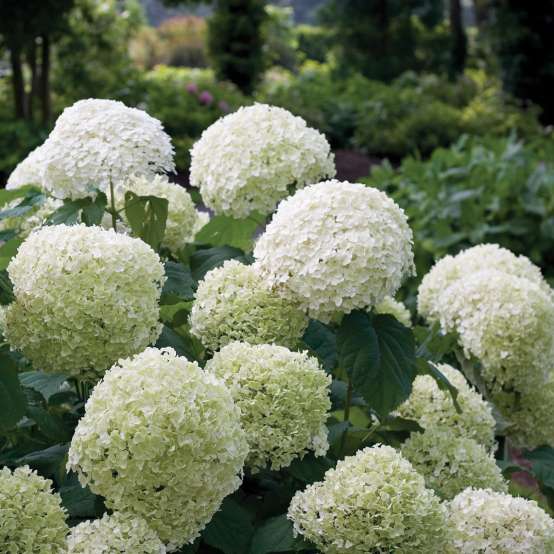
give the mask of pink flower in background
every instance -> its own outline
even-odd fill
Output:
[[[191,94],[196,94],[198,91],[198,87],[196,83],[188,83],[185,88],[186,88],[187,92],[188,92]]]
[[[207,105],[210,105],[213,101],[214,99],[212,94],[209,91],[203,90],[198,97],[200,103]]]
[[[230,111],[230,107],[228,103],[224,100],[221,100],[218,104],[219,109],[223,112],[226,113],[227,113]]]

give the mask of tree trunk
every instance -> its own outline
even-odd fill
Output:
[[[463,25],[462,7],[460,0],[450,0],[450,25],[452,36],[451,56],[450,65],[450,77],[454,78],[464,70],[467,53],[467,39]]]
[[[20,46],[16,44],[12,44],[10,48],[10,60],[12,72],[12,81],[14,97],[15,115],[16,119],[26,119],[26,106],[24,81],[21,57],[21,50]]]
[[[34,110],[34,105],[38,89],[38,81],[37,52],[36,43],[34,39],[27,50],[27,62],[31,71],[31,87],[30,92],[27,96],[27,113],[29,120],[33,120]]]
[[[41,61],[40,84],[40,99],[42,115],[42,123],[47,126],[50,121],[51,117],[50,79],[50,39],[48,34],[42,35]]]

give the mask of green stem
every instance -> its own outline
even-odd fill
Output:
[[[117,214],[115,206],[115,204],[114,189],[112,180],[110,178],[110,197],[111,195],[110,202],[111,208],[110,212],[111,214],[113,230],[117,232]]]
[[[350,417],[350,413],[352,398],[353,391],[352,382],[350,378],[348,378],[347,392],[345,401],[343,421],[348,422]],[[346,440],[348,432],[348,428],[346,428],[343,434],[341,439],[340,450],[339,454],[341,458],[343,457],[346,444]]]

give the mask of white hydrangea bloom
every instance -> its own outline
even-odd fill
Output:
[[[6,467],[0,468],[0,552],[8,554],[63,554],[65,543],[65,539],[68,529],[65,519],[66,515],[61,503],[61,499],[58,494],[52,492],[52,481],[43,478],[26,466],[16,468],[12,471]]]
[[[336,468],[328,470],[323,481],[309,486],[304,491],[295,493],[289,508],[288,516],[293,522],[295,532],[301,534],[314,543],[323,554],[366,554],[370,552],[393,552],[397,554],[429,554],[443,551],[447,538],[445,510],[434,492],[426,488],[423,477],[418,474],[409,462],[391,447],[378,445],[358,451],[355,455],[338,462]]]
[[[443,499],[451,499],[468,487],[472,486],[476,488],[486,487],[499,492],[508,492],[507,484],[495,460],[494,455],[473,439],[453,435],[451,430],[443,427],[426,429],[423,433],[412,433],[410,437],[401,447],[401,453],[425,479],[426,485],[433,490]]]
[[[6,185],[6,189],[11,190],[19,188],[26,185],[35,185],[40,187],[42,182],[42,173],[46,158],[46,148],[42,145],[36,148],[28,154],[26,158],[19,163],[9,176]]]
[[[44,227],[32,233],[19,248],[17,255],[9,263],[8,272],[14,287],[15,301],[10,304],[6,313],[6,338],[12,347],[21,350],[36,368],[93,379],[99,376],[119,358],[137,353],[156,340],[161,332],[158,303],[165,278],[164,269],[157,254],[143,241],[96,227],[58,225]]]
[[[265,468],[269,464],[274,471],[287,466],[297,457],[302,458],[308,450],[314,450],[317,457],[323,455],[328,451],[326,422],[331,404],[329,397],[329,387],[331,379],[321,368],[316,358],[308,356],[306,352],[293,352],[281,346],[273,345],[251,345],[244,343],[234,342],[221,349],[206,365],[206,369],[225,381],[232,393],[235,401],[241,412],[241,421],[248,439],[250,451],[246,462],[254,471]]]
[[[468,488],[453,499],[449,504],[449,517],[452,540],[452,554],[474,554],[478,553],[497,554],[549,554],[554,552],[554,521],[533,501],[514,497],[487,489],[481,490]]]
[[[126,107],[122,102],[110,100],[88,99],[78,101],[60,115],[53,130],[42,148],[46,159],[41,172],[41,186],[55,197],[76,199],[92,195],[97,188],[107,193],[112,182],[115,186],[132,175],[139,175],[150,177],[157,173],[174,171],[174,152],[170,138],[164,131],[161,122],[140,109]]]
[[[85,408],[85,414],[78,424],[69,449],[67,468],[77,472],[81,483],[104,497],[109,508],[142,517],[171,551],[194,539],[217,511],[223,499],[238,488],[241,482],[241,472],[248,450],[245,434],[240,425],[240,414],[227,387],[211,373],[203,371],[198,365],[176,355],[173,349],[148,349],[131,359],[121,360],[106,373],[102,381],[94,388]]]
[[[388,314],[393,316],[401,323],[407,327],[411,327],[412,325],[410,312],[403,303],[387,295],[379,304],[375,306],[375,312],[379,314]]]
[[[113,554],[117,553],[142,554],[166,554],[166,548],[154,531],[151,530],[143,519],[128,513],[117,512],[111,515],[105,514],[101,519],[86,521],[72,528],[67,540],[67,554]]]
[[[437,262],[430,271],[423,279],[418,291],[418,312],[429,321],[439,321],[441,314],[441,309],[439,305],[439,297],[447,291],[448,287],[457,281],[482,270],[494,269],[518,277],[525,278],[533,282],[554,298],[554,294],[543,277],[540,269],[524,256],[517,256],[510,251],[495,244],[484,244],[469,248],[454,256],[447,255]]]
[[[223,265],[208,272],[198,286],[190,317],[191,333],[199,339],[206,348],[215,351],[233,341],[240,341],[256,344],[274,343],[293,348],[297,345],[308,324],[308,318],[294,303],[277,295],[269,289],[254,267],[245,265],[235,260],[227,260]]]
[[[204,203],[217,214],[223,214],[237,218],[243,218],[256,211],[266,214],[273,211],[278,202],[290,194],[291,190],[335,175],[334,157],[326,138],[316,130],[308,127],[304,120],[279,107],[255,104],[223,117],[206,129],[191,150],[191,185],[199,187]]]
[[[440,297],[439,304],[441,328],[447,332],[456,332],[466,357],[475,356],[483,363],[481,373],[491,391],[514,387],[521,392],[531,390],[543,384],[553,366],[554,352],[554,303],[549,295],[538,285],[532,281],[495,270],[483,270],[455,282]]]
[[[168,200],[168,213],[164,238],[162,245],[175,254],[188,243],[192,242],[199,225],[203,226],[206,216],[200,216],[189,193],[181,186],[168,180],[167,176],[157,175],[152,177],[136,176],[130,178],[121,186],[117,190],[115,194],[116,204],[119,208],[124,208],[124,197],[126,190],[141,196],[154,196]]]
[[[405,277],[414,273],[412,245],[412,234],[403,211],[383,192],[363,185],[333,180],[308,186],[282,202],[265,232],[256,243],[254,251],[257,266],[268,283],[284,297],[300,302],[312,317],[327,322],[336,314],[349,312],[358,308],[370,308],[379,303],[388,295],[394,295]]]
[[[490,405],[469,385],[461,372],[445,364],[439,364],[438,368],[458,391],[457,399],[461,409],[461,413],[456,412],[450,393],[439,388],[434,378],[427,375],[417,376],[413,384],[411,393],[408,399],[396,409],[396,414],[404,418],[417,421],[423,429],[442,428],[447,428],[453,437],[459,436],[472,438],[490,450],[494,448],[495,442],[494,436],[495,422]]]

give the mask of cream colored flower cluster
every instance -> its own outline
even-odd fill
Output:
[[[233,341],[241,341],[253,344],[274,343],[293,348],[297,345],[308,323],[307,316],[291,301],[280,297],[271,291],[259,274],[255,267],[245,265],[235,260],[228,260],[220,267],[209,271],[199,284],[190,317],[191,333],[199,339],[207,349],[215,351]]]
[[[497,554],[549,554],[554,552],[554,521],[533,501],[514,497],[488,489],[480,490],[468,488],[453,499],[449,504],[449,524],[452,541],[452,554],[474,554],[478,553]]]
[[[412,433],[410,437],[402,446],[401,451],[403,455],[425,479],[426,485],[433,490],[443,499],[451,499],[468,487],[487,488],[500,492],[508,492],[507,485],[492,453],[488,452],[484,447],[471,438],[454,436],[450,429],[440,428],[431,428],[421,433]]]
[[[323,554],[366,554],[370,552],[393,552],[399,554],[428,554],[443,551],[447,543],[446,512],[435,493],[425,487],[424,480],[415,470],[410,463],[391,447],[378,445],[358,451],[356,455],[339,461],[335,469],[328,470],[323,481],[311,485],[293,497],[288,514],[294,525],[294,530],[313,542]]]
[[[467,437],[475,440],[491,451],[494,447],[495,442],[494,437],[495,422],[490,405],[483,399],[479,393],[469,386],[466,380],[461,372],[445,364],[439,364],[438,368],[458,391],[457,400],[461,409],[461,413],[457,412],[449,392],[441,390],[433,377],[425,375],[417,376],[413,384],[411,393],[408,399],[395,410],[400,417],[417,421],[421,427],[425,429],[444,428],[449,430],[453,437]]]
[[[113,554],[117,553],[142,554],[166,554],[166,548],[155,533],[151,530],[143,519],[133,515],[116,512],[110,516],[106,514],[100,519],[83,522],[73,528],[67,539],[67,554]]]
[[[155,531],[170,551],[194,539],[217,511],[224,497],[233,492],[241,484],[241,472],[248,449],[245,434],[240,425],[240,414],[227,387],[211,373],[203,371],[198,365],[176,355],[172,349],[148,349],[131,359],[121,360],[106,373],[103,379],[94,389],[86,405],[85,414],[78,424],[69,449],[67,468],[76,471],[82,484],[105,497],[108,508],[142,517],[151,529]]]
[[[272,212],[278,202],[290,194],[293,190],[335,175],[334,159],[325,136],[306,125],[305,121],[282,108],[261,104],[255,104],[225,116],[207,128],[191,150],[191,185],[199,187],[204,203],[217,214],[223,214],[242,219],[255,211],[265,214]]]
[[[174,152],[170,138],[164,131],[160,121],[138,109],[125,106],[122,102],[112,100],[88,99],[78,101],[60,115],[46,142],[21,163],[10,177],[10,189],[30,181],[39,185],[54,197],[75,199],[93,195],[95,188],[107,192],[112,184],[123,182],[131,175],[140,175],[150,177],[157,173],[174,171]]]
[[[44,227],[28,237],[8,266],[8,272],[14,287],[15,301],[7,307],[5,336],[12,347],[21,350],[37,369],[65,373],[83,378],[97,378],[119,358],[140,352],[158,338],[161,328],[158,318],[161,288],[165,279],[163,266],[157,254],[143,241],[96,227],[58,225]]]
[[[347,313],[358,308],[370,308],[379,303],[388,295],[394,295],[405,277],[413,274],[412,234],[403,211],[383,192],[363,185],[333,180],[308,186],[282,202],[265,232],[255,245],[256,266],[272,288],[284,297],[301,303],[311,317],[327,322],[336,314]]]
[[[241,413],[241,422],[246,433],[250,451],[246,463],[254,470],[264,469],[269,464],[274,471],[287,466],[297,457],[303,457],[308,450],[313,450],[317,456],[324,455],[328,449],[326,421],[330,407],[329,390],[331,379],[320,367],[317,359],[304,352],[293,352],[284,347],[275,345],[253,345],[235,342],[226,346],[207,363],[206,369],[225,381]]]
[[[167,248],[175,255],[188,243],[192,242],[197,231],[207,222],[204,215],[195,209],[194,203],[189,193],[180,185],[170,182],[166,175],[156,175],[152,177],[136,176],[131,177],[116,189],[115,195],[116,205],[120,209],[124,208],[125,192],[129,191],[141,196],[153,196],[168,200],[168,212],[165,233],[162,245]]]
[[[52,492],[52,482],[41,477],[27,466],[23,466],[11,471],[6,467],[0,469],[0,552],[8,554],[26,554],[30,553],[53,554],[60,554],[64,553],[65,539],[68,529],[65,520],[66,514],[61,505],[61,500],[58,494]]]

